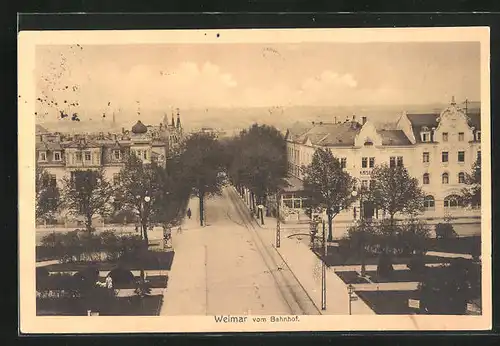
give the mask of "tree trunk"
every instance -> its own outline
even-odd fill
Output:
[[[333,236],[332,232],[333,226],[333,218],[331,214],[332,213],[328,213],[328,236],[327,241],[329,242],[333,241]]]
[[[251,193],[251,208],[254,213],[256,213],[256,206],[255,199],[255,195],[252,191]]]
[[[88,214],[86,216],[85,227],[86,225],[86,229],[90,235],[91,231],[92,233],[92,215]]]
[[[260,212],[260,214],[261,224],[264,225],[264,212],[263,208],[259,208]],[[258,204],[263,205],[263,199],[265,198],[261,197],[260,199],[260,203]]]
[[[147,224],[147,220],[143,220],[142,223],[143,235],[146,246],[149,246],[148,240],[149,241],[148,237]]]
[[[200,226],[203,226],[204,224],[204,197],[203,193],[200,193],[199,196],[199,204],[200,222]]]
[[[364,242],[362,242],[361,247],[361,255],[360,253],[361,261],[361,273],[360,273],[362,277],[364,277],[366,273],[366,263],[365,258],[366,260],[365,254],[366,256],[365,246]]]

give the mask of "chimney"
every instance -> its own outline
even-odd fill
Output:
[[[315,121],[312,121],[312,125],[315,125]]]
[[[352,121],[354,122],[356,118],[356,116],[354,115],[352,115]]]
[[[125,128],[123,126],[122,128],[122,134],[126,133],[125,132]]]
[[[366,123],[367,117],[363,116],[365,117],[362,117],[362,125],[364,125]]]
[[[337,118],[335,115],[334,120],[334,124],[337,124]]]

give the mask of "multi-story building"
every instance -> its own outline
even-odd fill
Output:
[[[431,222],[440,222],[446,217],[454,218],[457,223],[474,223],[479,224],[480,212],[478,208],[466,208],[461,205],[459,196],[464,185],[466,173],[470,173],[474,162],[481,157],[481,132],[480,109],[463,109],[457,105],[453,99],[450,105],[440,113],[422,114],[402,114],[393,129],[377,129],[374,124],[364,116],[359,123],[354,116],[344,122],[297,124],[288,130],[286,136],[290,176],[289,181],[290,185],[281,196],[284,214],[290,219],[305,219],[303,209],[309,204],[302,187],[303,172],[301,168],[310,164],[316,148],[329,148],[340,161],[343,168],[363,185],[369,185],[371,172],[377,164],[386,163],[392,166],[403,165],[408,169],[410,175],[418,179],[426,195],[424,205],[425,211],[419,216]],[[359,215],[359,202],[345,210],[341,211],[334,221],[344,225],[340,228],[345,230]],[[374,210],[370,217],[379,218],[385,217],[381,211]]]
[[[159,126],[146,126],[140,120],[129,130],[122,129],[121,133],[73,134],[51,133],[41,126],[36,127],[36,152],[37,166],[44,168],[51,176],[53,184],[61,184],[63,178],[71,176],[72,172],[80,170],[104,168],[105,177],[113,183],[117,183],[119,173],[130,155],[134,154],[146,163],[156,162],[163,166],[169,154],[178,149],[183,137],[183,132],[179,114],[178,113],[176,124],[172,114],[172,120],[169,124],[167,115]]]

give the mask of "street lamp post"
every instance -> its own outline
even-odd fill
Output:
[[[352,303],[354,290],[354,286],[351,284],[349,284],[347,288],[348,288],[348,295],[349,299],[348,308],[348,314],[351,315],[352,313]]]

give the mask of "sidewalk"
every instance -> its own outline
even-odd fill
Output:
[[[300,227],[291,227],[287,223],[281,230],[280,248],[275,249],[281,256],[288,265],[316,305],[321,308],[321,271],[322,265],[321,261],[301,240],[287,238],[288,235],[299,233],[308,233],[308,225],[301,224]],[[326,287],[326,310],[321,313],[327,315],[348,314],[349,298],[347,287],[339,277],[335,273],[332,268],[327,268]],[[261,228],[259,233],[263,240],[275,244],[276,219],[271,217],[265,217],[263,226],[256,219],[256,224]],[[351,302],[352,314],[368,314],[373,315],[374,313],[364,302],[361,298]]]
[[[206,315],[206,292],[205,247],[202,240],[206,232],[203,232],[204,228],[199,225],[199,212],[198,199],[194,198],[189,201],[188,207],[191,209],[192,215],[191,219],[185,218],[182,224],[180,232],[173,230],[172,235],[172,242],[173,248],[176,254],[169,275],[169,280],[167,288],[164,293],[163,303],[160,312],[159,316],[200,315]]]

